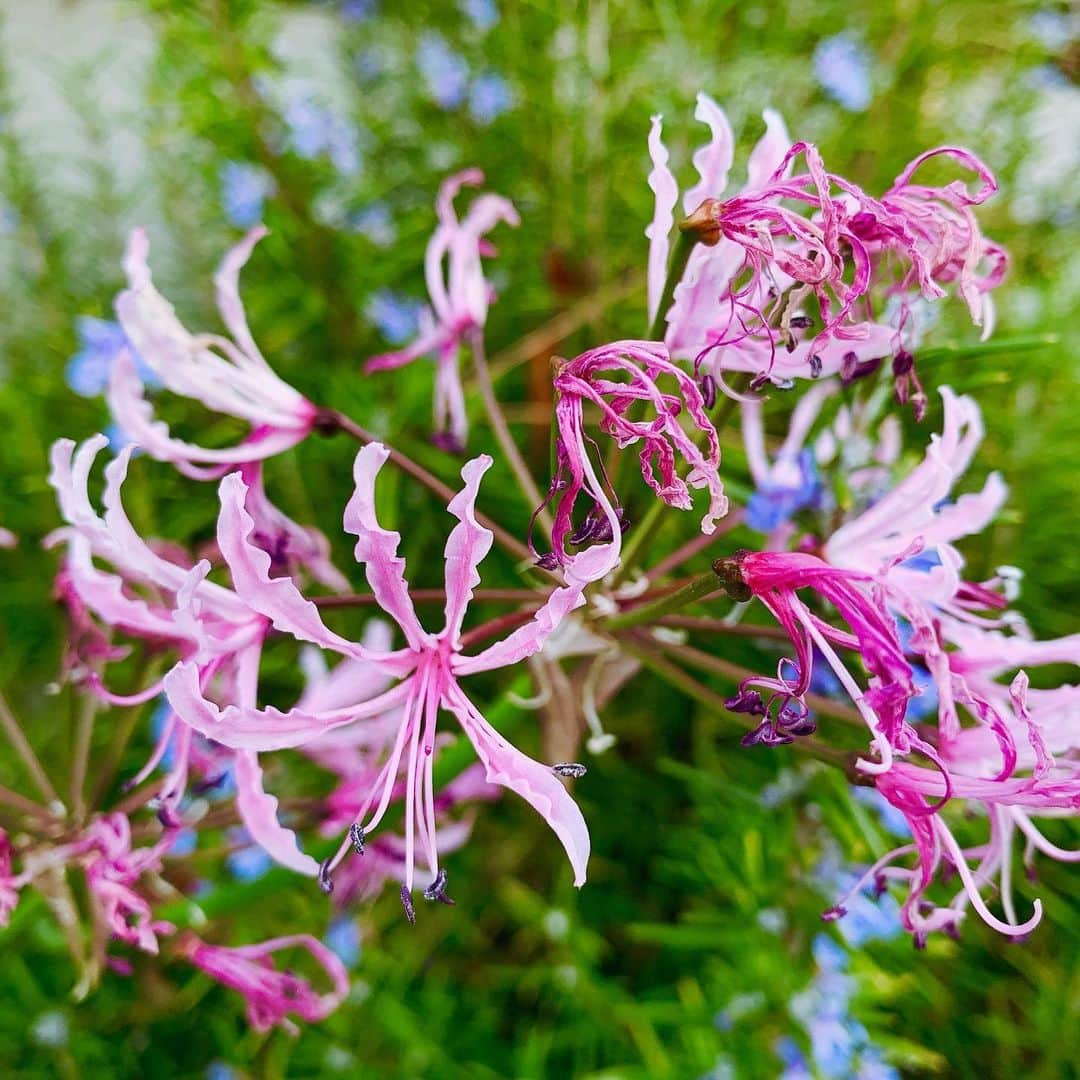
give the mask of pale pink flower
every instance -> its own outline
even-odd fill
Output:
[[[178,954],[219,982],[243,995],[246,1001],[248,1022],[256,1032],[264,1032],[277,1025],[294,1035],[299,1030],[288,1016],[292,1014],[307,1022],[319,1022],[331,1014],[343,1001],[348,991],[348,978],[344,965],[332,951],[310,935],[290,935],[247,946],[231,947],[209,945],[189,932],[178,945]],[[316,992],[307,980],[289,971],[276,971],[271,958],[275,953],[296,948],[305,949],[331,982],[331,992],[321,994]]]
[[[479,187],[483,182],[483,173],[475,168],[453,175],[443,182],[435,203],[439,223],[428,244],[425,260],[425,275],[431,305],[417,339],[405,349],[372,357],[365,365],[367,372],[401,367],[421,357],[433,355],[437,362],[434,400],[436,440],[446,448],[461,452],[468,432],[464,397],[459,370],[459,353],[462,342],[470,333],[483,329],[494,293],[483,273],[481,257],[495,253],[485,236],[501,222],[517,227],[520,219],[511,202],[488,192],[474,199],[464,219],[458,220],[453,201],[464,186]]]
[[[358,452],[355,468],[356,490],[345,511],[345,529],[357,537],[356,556],[365,565],[368,582],[381,608],[394,619],[406,639],[404,649],[379,654],[331,632],[289,579],[269,577],[269,557],[250,542],[254,525],[244,506],[246,487],[236,473],[222,480],[219,544],[231,571],[235,590],[278,629],[350,659],[366,659],[397,678],[396,685],[372,699],[317,711],[260,709],[245,700],[220,708],[205,699],[197,665],[181,662],[164,680],[173,707],[188,724],[214,740],[236,748],[270,750],[300,746],[337,728],[400,706],[403,716],[394,742],[355,824],[364,838],[380,824],[392,799],[405,761],[405,836],[403,901],[410,912],[417,843],[434,878],[426,891],[432,900],[446,876],[440,871],[436,843],[433,761],[436,719],[440,709],[453,713],[472,743],[490,781],[515,791],[541,813],[566,848],[578,886],[584,883],[590,841],[583,817],[555,773],[516,750],[483,717],[459,686],[463,676],[517,664],[541,649],[548,635],[566,614],[583,603],[583,582],[556,588],[529,623],[474,656],[462,653],[461,630],[468,603],[479,578],[477,566],[490,549],[492,534],[475,521],[474,506],[481,477],[492,462],[486,455],[470,461],[462,470],[465,487],[448,506],[458,521],[446,544],[446,624],[436,635],[426,630],[416,617],[398,550],[400,536],[379,526],[374,509],[374,481],[389,452],[373,443]],[[346,839],[335,858],[324,865],[322,876],[328,877],[354,841]]]
[[[702,533],[711,534],[729,506],[718,473],[720,455],[718,435],[709,419],[700,387],[670,360],[664,344],[629,340],[598,347],[558,366],[553,382],[556,393],[556,468],[545,504],[555,506],[552,552],[540,561],[550,568],[562,564],[570,574],[588,574],[593,581],[605,575],[617,564],[625,521],[615,493],[603,471],[595,441],[586,433],[584,407],[588,402],[600,411],[599,431],[613,439],[621,450],[637,445],[642,478],[664,503],[683,510],[693,509],[690,488],[706,488],[709,502],[701,524]],[[706,440],[703,450],[685,429],[679,419],[684,412]],[[578,525],[574,524],[575,502],[582,493],[592,502]],[[678,457],[690,467],[685,480],[675,471]],[[592,544],[592,549],[571,558],[568,548]],[[644,407],[644,417],[638,418],[635,410]]]
[[[18,546],[18,539],[15,534],[6,528],[0,527],[0,549],[12,549]]]
[[[168,391],[200,402],[212,411],[232,416],[252,425],[248,437],[237,446],[220,449],[204,448],[173,437],[164,421],[155,418],[132,358],[124,352],[114,364],[107,398],[116,421],[128,437],[156,459],[172,462],[185,474],[197,478],[215,478],[230,466],[266,458],[298,444],[312,431],[317,419],[317,407],[274,374],[252,338],[238,291],[238,274],[266,230],[259,226],[227,253],[215,277],[218,307],[230,337],[212,333],[192,334],[180,323],[171,304],[155,289],[147,261],[150,246],[144,229],[132,232],[124,262],[129,287],[117,296],[116,311],[123,330],[142,359],[157,374]]]

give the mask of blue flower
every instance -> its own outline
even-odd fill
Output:
[[[289,129],[289,145],[297,155],[306,160],[327,156],[342,175],[352,176],[358,173],[361,165],[359,143],[356,131],[348,123],[318,102],[306,91],[300,90],[290,94],[284,105],[283,114]]]
[[[910,836],[910,829],[902,812],[892,805],[876,788],[858,786],[853,788],[851,793],[855,800],[873,809],[878,815],[883,828],[892,835],[901,838]]]
[[[912,663],[912,680],[919,693],[908,701],[904,718],[909,722],[914,723],[931,719],[937,715],[939,704],[937,684],[925,666],[918,663]]]
[[[464,102],[468,87],[469,68],[465,58],[453,51],[441,35],[429,32],[423,35],[417,49],[416,58],[418,67],[426,83],[429,94],[436,104],[446,110],[458,108]]]
[[[230,161],[225,163],[220,170],[223,210],[228,221],[236,227],[248,229],[262,221],[265,201],[275,190],[275,185],[271,177],[264,169],[250,164]]]
[[[268,872],[272,865],[272,859],[263,848],[251,842],[250,836],[244,828],[229,829],[229,838],[233,843],[242,845],[233,850],[226,858],[226,865],[232,876],[238,880],[248,882],[258,880]]]
[[[367,304],[365,312],[369,320],[376,325],[384,339],[395,345],[401,344],[415,336],[419,322],[419,316],[423,307],[419,302],[386,289],[381,289],[372,295]]]
[[[343,0],[341,7],[341,15],[348,21],[357,23],[366,21],[376,13],[377,7],[376,0]]]
[[[81,316],[76,319],[76,331],[81,349],[69,359],[66,371],[66,381],[72,390],[84,397],[94,397],[104,393],[109,384],[113,365],[121,351],[127,349],[135,361],[139,376],[146,385],[159,388],[162,382],[134,350],[118,323],[89,316]]]
[[[499,14],[497,6],[494,0],[459,0],[459,8],[476,29],[485,33],[494,27],[499,21]]]
[[[397,229],[389,209],[384,203],[373,203],[361,209],[350,213],[347,218],[348,227],[353,231],[364,236],[378,248],[389,248],[397,239]]]
[[[766,484],[753,493],[746,506],[745,517],[746,524],[758,531],[768,533],[789,520],[800,510],[811,508],[819,504],[822,492],[822,487],[811,450],[802,450],[798,456],[799,482],[794,486]]]
[[[841,972],[846,969],[848,962],[848,953],[827,934],[820,933],[813,939],[812,948],[815,961],[819,968],[828,972]]]
[[[869,106],[872,96],[870,77],[870,57],[864,47],[848,34],[842,33],[821,41],[814,50],[813,59],[814,72],[819,84],[827,95],[848,111],[861,112]]]
[[[472,83],[469,92],[469,113],[478,124],[488,125],[513,106],[513,94],[507,81],[497,73],[490,72],[479,75]]]
[[[175,856],[183,856],[191,854],[196,848],[198,843],[196,831],[187,827],[179,831],[174,838],[171,846],[168,853]]]
[[[162,695],[151,717],[151,726],[152,736],[156,744],[163,735],[166,723],[172,713],[172,709],[167,699]],[[161,767],[167,770],[172,768],[174,760],[175,729],[170,738],[160,763]]]
[[[347,916],[339,916],[332,921],[324,937],[324,942],[338,957],[347,968],[353,968],[358,964],[361,954],[361,939],[355,919]]]

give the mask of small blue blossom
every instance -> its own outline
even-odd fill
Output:
[[[348,227],[353,231],[364,236],[378,248],[387,248],[393,245],[397,237],[397,229],[389,209],[384,203],[373,203],[349,214],[347,218]]]
[[[484,33],[492,29],[499,21],[499,14],[497,6],[494,0],[459,0],[459,7],[462,13],[476,29]]]
[[[1065,48],[1074,37],[1074,28],[1065,12],[1045,9],[1032,14],[1028,21],[1029,28],[1033,36],[1050,51],[1056,52]]]
[[[113,366],[119,354],[126,348],[133,356],[140,379],[148,386],[161,387],[161,381],[132,348],[120,325],[113,321],[87,316],[81,316],[76,319],[76,331],[81,349],[69,359],[66,371],[66,381],[73,391],[84,397],[94,397],[104,393],[109,384]]]
[[[926,667],[919,663],[912,663],[912,680],[919,693],[908,701],[904,718],[911,723],[926,721],[935,718],[938,712],[939,701],[937,684]]]
[[[162,695],[151,716],[151,730],[155,745],[163,735],[166,723],[172,714],[172,709],[167,699]],[[171,769],[174,763],[175,728],[160,762],[161,767],[167,770]]]
[[[188,855],[196,850],[198,841],[195,830],[188,828],[183,828],[176,834],[169,850],[170,855],[181,857]]]
[[[283,109],[284,118],[289,129],[289,140],[292,151],[306,160],[327,156],[343,176],[354,176],[359,172],[361,164],[359,142],[355,129],[325,106],[318,102],[306,90],[296,90],[288,96]]]
[[[513,96],[510,86],[502,76],[496,73],[490,72],[477,76],[470,86],[468,107],[470,114],[475,122],[482,125],[488,125],[513,107]]]
[[[745,514],[746,525],[758,531],[768,533],[789,520],[799,511],[819,505],[822,493],[822,487],[811,450],[802,450],[798,458],[799,482],[796,486],[764,485],[751,496],[747,503]]]
[[[814,71],[818,82],[826,94],[849,112],[862,112],[869,106],[872,96],[870,77],[871,58],[866,49],[848,34],[842,33],[820,41],[813,54]]]
[[[378,329],[383,338],[392,344],[398,345],[407,341],[416,335],[419,323],[419,316],[424,307],[419,302],[386,289],[381,289],[374,293],[369,300],[365,310],[366,316]]]
[[[236,847],[226,858],[226,865],[232,876],[238,880],[248,882],[258,880],[268,872],[272,865],[272,859],[263,848],[251,842],[251,838],[245,829],[237,828],[229,831],[230,842],[243,846]]]
[[[445,110],[456,109],[464,103],[468,88],[469,69],[466,60],[452,49],[441,35],[429,32],[422,36],[416,54],[417,65],[426,83],[429,95],[436,104]]]
[[[228,221],[238,228],[249,229],[262,221],[265,201],[275,190],[275,185],[269,174],[262,168],[247,163],[225,162],[220,171],[223,210]]]
[[[910,836],[910,829],[902,812],[895,807],[875,788],[858,786],[852,789],[852,795],[855,800],[873,809],[877,814],[884,829],[892,835],[898,838],[905,838]]]
[[[361,938],[355,919],[347,916],[339,916],[332,921],[324,937],[324,942],[338,957],[347,968],[353,968],[359,963],[361,952]]]
[[[377,5],[376,0],[343,0],[341,7],[341,13],[343,18],[350,22],[361,23],[371,18],[377,12]]]
[[[238,1080],[238,1074],[235,1069],[226,1063],[220,1061],[216,1061],[207,1066],[205,1074],[205,1080]]]
[[[847,969],[848,963],[848,953],[827,934],[820,933],[813,939],[812,948],[815,962],[822,971],[831,972],[841,972]]]

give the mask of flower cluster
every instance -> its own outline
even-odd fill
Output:
[[[949,146],[918,155],[880,197],[828,170],[814,145],[790,140],[780,116],[769,112],[742,190],[725,198],[735,141],[722,109],[702,94],[695,114],[711,128],[671,251],[678,191],[656,117],[648,138],[656,212],[648,228],[648,314],[656,337],[619,339],[552,362],[552,475],[537,483],[493,394],[483,358],[492,229],[519,221],[510,201],[481,193],[459,219],[454,199],[483,176],[469,169],[443,183],[424,267],[430,304],[412,345],[368,359],[368,372],[435,358],[435,445],[463,455],[469,438],[461,346],[472,352],[498,448],[536,510],[528,526],[482,481],[495,460],[485,452],[467,458],[453,487],[332,408],[316,406],[275,373],[255,344],[239,294],[238,275],[266,230],[256,227],[226,255],[213,282],[226,334],[189,332],[151,281],[146,233],[131,234],[115,324],[84,320],[71,380],[81,393],[108,387],[108,405],[131,443],[105,464],[101,510],[90,495],[106,436],[54,444],[50,479],[64,524],[47,539],[60,553],[55,588],[70,625],[63,677],[95,707],[130,709],[156,702],[156,744],[117,802],[65,808],[41,777],[47,805],[25,801],[26,833],[0,836],[0,918],[6,921],[27,885],[40,889],[69,930],[81,919],[67,876],[82,874],[93,927],[87,970],[128,969],[124,947],[155,954],[166,940],[176,955],[243,996],[254,1029],[323,1019],[348,991],[342,960],[306,931],[242,946],[217,943],[176,898],[195,894],[192,880],[169,874],[206,829],[224,829],[329,895],[339,913],[394,882],[406,920],[416,922],[419,901],[452,906],[448,860],[466,842],[477,810],[509,789],[536,810],[565,849],[575,886],[585,884],[591,837],[568,784],[587,775],[577,752],[602,753],[615,740],[600,728],[599,709],[627,680],[652,671],[715,701],[678,663],[706,660],[736,684],[726,708],[748,727],[733,754],[783,746],[838,764],[902,819],[911,839],[847,881],[849,898],[902,886],[901,923],[920,945],[935,930],[958,934],[968,907],[998,931],[1019,939],[1041,920],[1041,902],[1019,913],[1013,887],[1014,848],[1070,862],[1080,857],[1056,842],[1053,821],[1080,808],[1080,686],[1031,687],[1028,670],[1080,660],[1080,636],[1037,642],[1015,608],[1019,571],[1003,566],[987,581],[971,580],[959,544],[989,528],[1007,496],[999,475],[958,494],[984,433],[975,400],[940,386],[942,422],[917,466],[902,473],[898,417],[888,414],[889,389],[920,418],[934,405],[915,369],[915,323],[925,304],[955,293],[987,334],[1007,258],[980,230],[974,211],[997,185],[972,153]],[[315,433],[348,433],[360,441],[342,521],[367,587],[356,594],[326,535],[292,520],[270,500],[263,464]],[[216,540],[195,552],[143,535],[125,512],[123,490],[136,448],[189,478],[218,481]],[[414,589],[380,492],[388,464],[440,495],[451,518],[439,588]],[[248,436],[224,449],[180,440],[157,415],[172,395],[248,424]],[[738,667],[686,644],[687,634],[785,639],[774,675]],[[497,685],[519,719],[527,705],[543,708],[541,761],[518,748],[484,703]],[[284,949],[304,950],[332,985],[326,994],[271,959]],[[496,542],[514,556],[519,588],[482,588]],[[958,163],[978,179],[930,187],[915,178],[933,157]],[[694,511],[694,533],[677,545],[653,543],[670,510]],[[348,604],[374,613],[361,635],[339,633],[325,611]],[[740,417],[746,468],[721,463],[721,428]],[[844,1035],[844,1060],[874,1057],[839,1012],[822,1038]],[[264,672],[266,658],[300,672],[285,703]],[[285,800],[296,768],[320,773],[322,794]],[[114,690],[131,653],[143,659],[134,691]],[[469,613],[474,602],[508,603],[511,609],[480,623]],[[444,606],[437,630],[417,610],[432,598]],[[791,409],[783,400],[799,379],[812,380]],[[519,693],[530,671],[541,685],[531,702]],[[642,483],[621,465],[633,447]],[[750,621],[759,605],[780,629]],[[679,613],[694,604],[724,615]],[[843,895],[825,918],[845,916]],[[939,895],[955,873],[960,889]]]

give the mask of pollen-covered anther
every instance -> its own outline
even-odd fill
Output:
[[[332,893],[334,889],[334,884],[331,874],[331,859],[326,859],[320,865],[318,871],[318,884],[320,889],[323,893],[328,895]]]
[[[360,823],[353,823],[349,829],[349,837],[352,843],[354,849],[358,855],[364,855],[365,835],[364,831]]]
[[[428,901],[437,901],[450,906],[454,905],[455,901],[446,896],[447,872],[445,868],[440,868],[437,873],[435,879],[423,890],[423,898]]]
[[[415,924],[416,920],[415,910],[410,892],[406,885],[402,884],[400,891],[400,899],[406,917],[410,924]]]
[[[587,769],[585,765],[573,762],[555,764],[551,766],[553,772],[560,777],[571,779],[578,779],[586,775]]]

